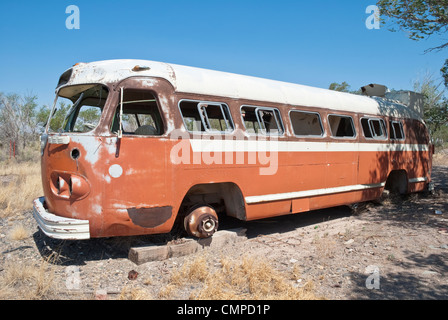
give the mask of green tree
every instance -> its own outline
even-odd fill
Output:
[[[446,88],[447,87],[448,89],[448,58],[445,62],[445,63],[441,70],[443,78],[444,78],[444,83]]]
[[[335,82],[334,82],[330,84],[329,89],[331,90],[343,92],[349,92],[350,85],[346,82],[345,81],[340,84]]]
[[[67,115],[72,106],[71,104],[67,104],[63,102],[59,102],[59,107],[56,108],[54,112],[55,112],[51,118],[50,125],[49,127],[51,132],[52,131],[57,132],[62,130],[65,124],[64,122]]]
[[[19,150],[19,146],[24,148],[30,142],[37,141],[38,133],[38,127],[36,122],[37,96],[29,95],[22,96],[18,94],[6,94],[0,93],[0,139],[4,141],[14,142],[16,144],[17,150]]]
[[[442,84],[434,79],[433,75],[427,74],[421,79],[414,81],[414,90],[421,93],[423,95],[424,111],[424,118],[434,140],[437,140],[441,143],[448,141],[447,130],[447,126],[446,125],[448,117],[448,102],[444,95],[444,91],[440,88]]]
[[[344,81],[341,83],[334,82],[330,84],[329,89],[332,90],[341,92],[345,92],[355,94],[361,94],[361,90],[360,89],[356,90],[351,90],[350,88],[352,87],[346,82]]]
[[[391,21],[392,25],[397,25],[402,30],[408,33],[409,38],[416,41],[429,38],[434,35],[445,35],[448,30],[448,0],[379,0],[377,4],[379,8],[383,25]],[[445,85],[448,89],[448,58],[441,70],[445,81]],[[426,52],[434,50],[441,50],[448,47],[448,42],[442,42],[439,46],[427,49]],[[396,31],[394,28],[390,30]]]

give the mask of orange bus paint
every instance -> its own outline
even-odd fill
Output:
[[[367,201],[379,198],[385,188],[405,193],[423,191],[430,185],[432,149],[427,128],[420,117],[404,106],[378,98],[373,98],[261,79],[149,61],[117,60],[75,65],[62,75],[56,91],[73,105],[60,125],[52,115],[42,138],[42,177],[44,196],[34,201],[34,215],[41,229],[52,238],[73,239],[165,233],[169,232],[177,222],[183,225],[192,236],[209,237],[218,227],[218,212],[243,220],[251,220]],[[55,109],[65,107],[55,102]]]

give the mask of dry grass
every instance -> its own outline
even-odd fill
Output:
[[[180,268],[172,273],[169,284],[161,289],[159,293],[159,298],[170,298],[182,287],[193,283],[202,284],[199,289],[194,290],[190,295],[190,299],[201,300],[232,300],[239,299],[262,300],[311,300],[320,299],[314,294],[313,282],[307,282],[301,287],[296,286],[296,281],[300,275],[298,268],[294,267],[291,273],[282,273],[276,270],[267,260],[257,257],[244,257],[240,260],[226,258],[222,258],[218,267],[211,267],[206,256],[201,255],[196,257],[193,261],[186,263]]]
[[[316,236],[313,241],[314,246],[316,250],[316,255],[321,259],[328,259],[328,258],[332,259],[334,255],[335,249],[337,245],[337,244],[334,238],[326,235],[322,236],[323,237]],[[346,230],[346,232],[349,232],[343,237],[348,240],[352,237],[352,236],[350,231]]]
[[[13,160],[0,163],[0,218],[3,218],[21,214],[25,211],[32,209],[32,201],[36,198],[43,195],[40,171],[40,164],[37,162],[25,162],[19,163]]]
[[[18,224],[14,226],[10,232],[9,237],[11,240],[20,241],[18,240],[23,240],[29,237],[30,235],[30,233],[22,224]]]
[[[8,262],[7,261],[3,267],[4,269],[1,274],[0,283],[0,299],[4,300],[9,299],[37,300],[46,299],[52,299],[56,297],[55,283],[54,278],[54,271],[50,260],[55,258],[54,257],[50,257],[42,261],[40,265],[35,265],[24,262],[16,263]]]
[[[119,298],[119,300],[150,300],[153,298],[152,297],[148,291],[142,288],[128,287],[124,287],[121,292]]]

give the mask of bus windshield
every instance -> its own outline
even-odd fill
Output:
[[[69,132],[82,133],[92,131],[98,124],[106,101],[108,96],[108,88],[102,85],[92,84],[88,85],[78,85],[65,87],[59,90],[58,95],[52,110],[48,125],[48,132]]]

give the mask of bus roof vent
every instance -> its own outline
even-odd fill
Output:
[[[387,92],[389,91],[387,87],[383,85],[377,84],[371,84],[361,87],[362,94],[368,96],[385,97]]]

